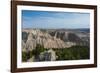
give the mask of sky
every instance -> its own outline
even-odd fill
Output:
[[[72,29],[83,28],[87,28],[91,27],[89,26],[90,22],[90,14],[88,13],[80,13],[76,12],[78,13],[74,12],[61,12],[47,11],[41,11],[27,10],[22,10],[22,28],[34,28],[49,29],[63,29],[61,28],[66,29]]]

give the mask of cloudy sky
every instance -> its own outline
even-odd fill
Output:
[[[55,29],[59,28],[58,29],[62,28],[66,29],[64,28],[69,28],[73,29],[78,28],[89,28],[90,20],[90,14],[88,13],[83,13],[69,12],[58,12],[48,11],[50,12],[46,11],[34,11],[26,10],[22,10],[22,28],[44,28],[45,30],[45,28],[49,29],[47,28],[52,29],[54,28]]]

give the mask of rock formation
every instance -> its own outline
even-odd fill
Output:
[[[66,48],[70,47],[74,45],[85,45],[89,46],[89,34],[85,33],[81,33],[73,31],[74,32],[70,31],[59,31],[61,30],[57,31],[56,30],[52,31],[46,30],[46,32],[44,32],[38,29],[28,29],[30,30],[26,29],[28,30],[23,29],[22,32],[23,33],[22,36],[22,47],[23,51],[27,50],[28,51],[32,51],[30,50],[36,49],[36,45],[39,44],[43,46],[45,48],[49,49],[54,48],[58,48],[58,49],[62,48]]]

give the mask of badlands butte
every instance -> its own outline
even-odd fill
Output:
[[[88,48],[90,44],[89,40],[90,36],[89,33],[89,29],[32,29],[24,28],[26,29],[22,29],[22,50],[24,51],[28,50],[26,51],[32,51],[30,50],[36,49],[36,45],[39,44],[43,46],[44,46],[44,48],[50,49],[55,48],[59,49],[64,48],[66,48],[77,45],[84,46],[88,46]]]

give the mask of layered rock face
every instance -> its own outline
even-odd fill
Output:
[[[37,29],[23,29],[22,32],[22,50],[25,51],[30,51],[34,49],[36,49],[36,45],[39,44],[43,46],[45,46],[43,47],[48,49],[53,48],[59,48],[57,49],[72,47],[70,46],[77,45],[82,45],[89,46],[89,34],[87,33],[83,33],[68,31],[62,31],[58,30],[60,31],[54,30],[50,30],[50,31],[46,29],[45,31]]]

